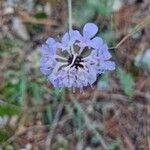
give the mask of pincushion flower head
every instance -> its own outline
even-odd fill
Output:
[[[78,88],[81,90],[86,86],[92,85],[96,80],[98,76],[99,75],[109,70],[114,70],[115,68],[115,64],[114,62],[110,60],[111,56],[111,54],[109,53],[107,44],[99,37],[95,36],[98,31],[98,27],[93,23],[88,23],[84,25],[83,32],[81,35],[79,31],[75,30],[71,30],[63,35],[61,41],[55,41],[53,38],[49,37],[46,42],[42,47],[41,51],[41,55],[40,68],[42,73],[47,76],[48,80],[50,80],[54,87],[69,87]]]

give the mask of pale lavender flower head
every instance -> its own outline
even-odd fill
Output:
[[[109,53],[107,44],[103,42],[103,40],[99,37],[95,37],[96,33],[98,32],[98,28],[95,24],[91,23],[88,23],[84,26],[83,31],[83,35],[80,34],[78,30],[73,30],[64,34],[62,38],[61,42],[56,42],[53,38],[49,38],[46,42],[42,47],[41,51],[42,57],[40,63],[40,68],[42,73],[47,76],[54,86],[55,87],[67,87],[80,88],[81,91],[85,86],[92,85],[96,80],[98,76],[108,70],[114,70],[115,68],[115,64],[114,62],[110,60],[111,56],[111,54]]]

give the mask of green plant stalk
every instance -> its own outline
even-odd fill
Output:
[[[72,0],[68,0],[68,17],[69,31],[73,30],[72,29]]]
[[[68,0],[68,19],[69,29],[69,33],[72,29],[72,0]],[[74,50],[72,45],[71,48],[70,53],[73,54],[74,54]]]

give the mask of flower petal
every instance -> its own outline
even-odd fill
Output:
[[[98,31],[98,27],[93,23],[88,23],[84,26],[83,31],[83,35],[86,39],[90,39],[95,36],[95,35]]]
[[[52,69],[48,68],[41,67],[40,69],[43,74],[46,75],[50,75],[52,71]]]
[[[62,49],[62,51],[67,50],[69,51],[70,48],[73,43],[79,38],[80,38],[81,35],[80,35],[79,31],[75,30],[70,31],[69,33],[67,32],[63,35],[62,39],[62,43],[57,42],[57,47]]]
[[[107,44],[104,44],[101,48],[100,46],[99,52],[100,56],[103,60],[107,60],[111,58],[111,55],[109,51],[108,52],[108,48]]]
[[[69,40],[69,35],[67,31],[63,36],[62,39],[62,43],[64,44],[68,44]]]
[[[70,49],[69,48],[69,46],[63,43],[57,42],[56,46],[57,44],[57,48],[63,49],[61,50],[63,51]]]
[[[81,41],[82,40],[82,36],[78,30],[72,30],[74,31],[70,31],[71,40],[72,38],[75,42],[76,40]]]
[[[47,76],[54,86],[55,87],[69,87],[78,88],[82,91],[84,86],[92,85],[96,80],[98,75],[99,74],[103,73],[107,70],[114,70],[115,68],[115,64],[113,61],[109,61],[110,57],[111,59],[111,54],[109,53],[107,44],[103,43],[103,40],[99,37],[94,37],[98,30],[98,28],[95,24],[91,23],[88,23],[84,26],[83,31],[83,35],[80,34],[78,30],[72,30],[68,32],[65,33],[62,37],[62,38],[61,42],[55,42],[54,38],[49,37],[44,45],[43,45],[41,53],[42,53],[42,57],[40,61],[40,69],[43,74]],[[89,49],[90,49],[90,53],[89,51],[87,51],[88,55],[83,55],[82,51]],[[70,49],[72,45],[74,49],[74,51],[70,52]],[[71,55],[72,60],[71,61],[71,65],[69,60]],[[78,60],[76,60],[77,57],[82,57]],[[65,50],[69,52],[61,52]],[[64,60],[66,61],[60,61],[60,59]],[[77,46],[75,48],[75,45],[79,45]],[[57,49],[57,53],[56,55],[56,51]],[[58,52],[60,49],[60,53]]]
[[[47,55],[51,52],[50,51],[47,45],[45,44],[43,44],[40,50],[42,55]]]
[[[41,50],[41,54],[44,55],[54,55],[56,51],[56,42],[53,38],[49,37],[46,41],[46,44],[43,44]]]
[[[90,73],[88,77],[88,81],[91,86],[96,80],[97,76],[96,74],[97,74],[94,70],[90,70]]]
[[[102,47],[103,42],[102,38],[98,37],[95,37],[95,38],[91,40],[91,47],[95,49],[100,49],[98,48]]]
[[[46,41],[46,45],[47,43],[50,47],[54,45],[56,42],[53,38],[49,37]]]
[[[106,70],[111,70],[111,71],[115,69],[115,63],[111,61],[103,61],[99,63],[98,69],[99,71]]]

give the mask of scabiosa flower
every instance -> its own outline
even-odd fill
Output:
[[[108,70],[114,70],[115,68],[115,63],[112,61],[110,61],[111,55],[108,50],[108,48],[107,44],[103,42],[103,40],[99,37],[95,37],[96,33],[98,32],[98,28],[95,24],[91,23],[87,23],[84,27],[83,29],[83,33],[81,35],[78,30],[73,30],[65,33],[62,38],[61,42],[56,42],[53,38],[49,38],[46,42],[42,47],[41,51],[42,57],[40,63],[40,68],[42,73],[47,76],[54,86],[55,87],[69,87],[78,88],[82,91],[84,86],[92,85],[96,80],[98,76]]]

